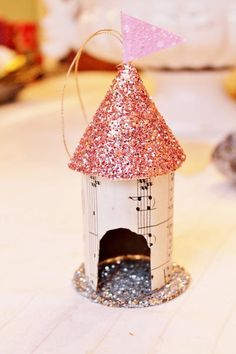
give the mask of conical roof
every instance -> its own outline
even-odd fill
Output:
[[[124,64],[119,67],[117,75],[81,139],[69,164],[70,168],[92,176],[98,176],[113,179],[128,179],[147,178],[170,173],[178,169],[185,159],[185,155],[181,147],[153,102],[149,96],[135,67],[130,64]]]

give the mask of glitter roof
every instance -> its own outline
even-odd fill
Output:
[[[105,97],[87,128],[79,143],[69,164],[70,168],[92,176],[98,176],[113,179],[127,179],[148,178],[169,173],[174,171],[179,168],[185,159],[185,155],[181,147],[154,104],[146,90],[140,77],[135,67],[130,64],[119,65],[119,71]]]

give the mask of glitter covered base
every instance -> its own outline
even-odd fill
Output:
[[[105,262],[99,265],[99,275],[98,290],[96,291],[91,288],[87,281],[85,274],[84,264],[81,265],[74,275],[73,282],[76,289],[84,296],[96,303],[112,307],[127,307],[132,308],[153,306],[158,305],[173,299],[180,295],[187,289],[190,282],[190,275],[181,267],[175,264],[173,264],[172,272],[170,280],[165,286],[158,290],[151,291],[150,268],[150,262],[146,259],[114,259],[113,261]]]

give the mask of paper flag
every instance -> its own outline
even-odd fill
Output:
[[[123,57],[125,63],[138,58],[145,56],[149,54],[178,44],[184,41],[181,37],[161,28],[152,25],[148,23],[133,17],[121,12],[121,28],[123,39],[123,46],[124,50]]]

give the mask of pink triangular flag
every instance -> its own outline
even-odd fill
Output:
[[[123,39],[124,57],[124,62],[128,62],[135,59],[145,56],[149,54],[178,44],[184,41],[181,37],[161,28],[152,25],[148,23],[133,17],[121,12],[121,27]]]

